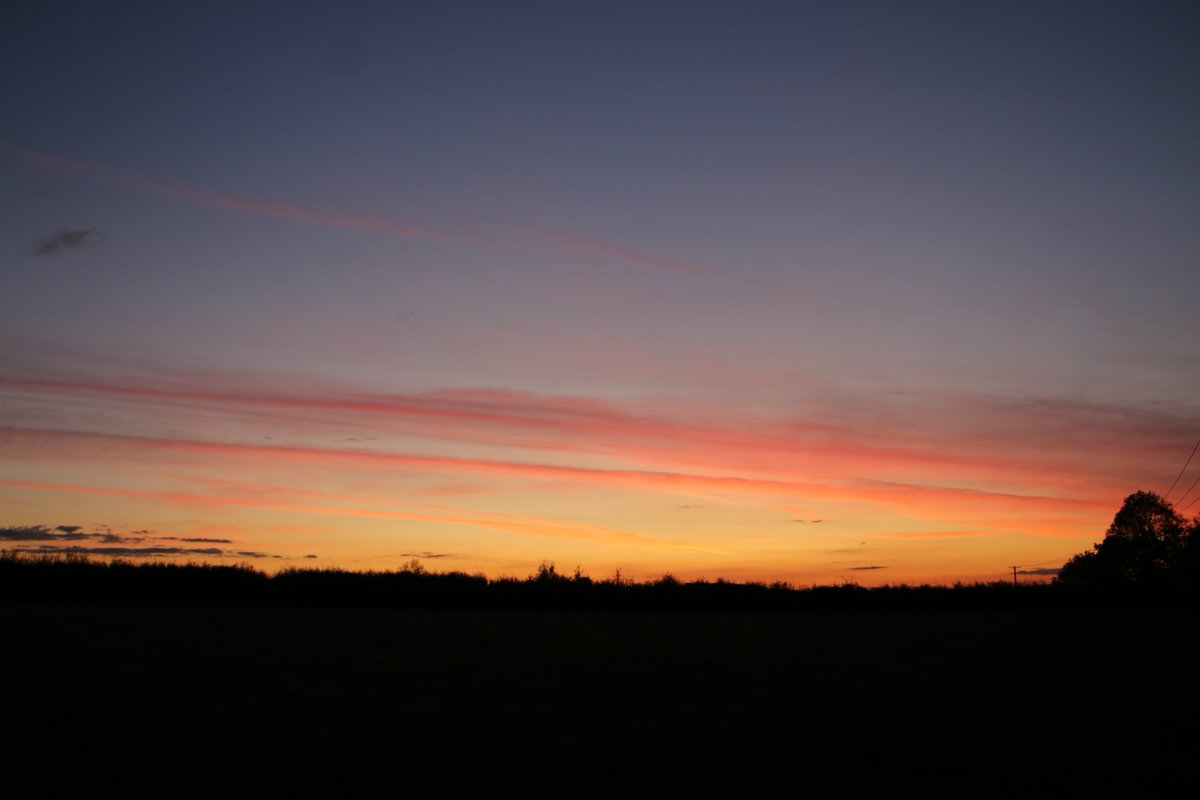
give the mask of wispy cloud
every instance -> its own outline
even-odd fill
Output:
[[[490,515],[478,512],[472,516],[452,516],[388,510],[293,504],[215,495],[199,495],[182,492],[165,492],[25,481],[0,481],[0,487],[34,491],[129,498],[186,506],[247,508],[339,517],[422,522],[473,527],[522,536],[613,544],[617,543],[655,549],[680,549],[714,553],[722,551],[685,542],[644,536],[603,526],[532,517],[516,517],[508,515]]]
[[[165,180],[128,170],[119,169],[28,149],[18,151],[28,162],[46,168],[85,175],[109,184],[134,189],[144,193],[201,206],[315,226],[358,231],[397,238],[416,239],[459,245],[492,252],[529,252],[552,256],[555,250],[566,250],[577,254],[616,262],[643,269],[696,276],[722,274],[715,268],[642,252],[633,248],[581,235],[533,225],[510,225],[497,234],[467,233],[397,218],[315,208],[201,188]]]
[[[84,531],[81,526],[61,525],[52,528],[40,525],[32,526],[13,526],[0,528],[0,541],[23,542],[53,542],[95,540],[106,543],[116,543],[144,539],[141,535],[124,536],[113,533],[109,528],[93,531]]]
[[[168,536],[164,537],[157,537],[165,541],[179,541],[193,543],[233,544],[233,541],[229,539],[201,537],[179,537]]]
[[[1112,440],[1117,414],[1093,415],[1104,436],[1095,443],[1066,441],[1059,448],[1046,448],[1046,430],[1070,431],[1055,405],[996,407],[970,431],[959,430],[949,418],[945,430],[930,430],[922,439],[872,420],[763,420],[691,421],[677,409],[625,408],[587,398],[552,396],[493,389],[460,390],[407,394],[257,392],[236,387],[199,389],[187,384],[158,385],[133,381],[117,383],[15,376],[0,378],[0,389],[47,396],[116,398],[131,402],[202,408],[236,408],[270,414],[273,422],[281,411],[319,415],[325,423],[384,426],[399,432],[471,443],[605,454],[672,472],[682,467],[707,471],[718,465],[737,464],[742,477],[771,480],[783,474],[849,480],[872,480],[881,488],[888,474],[904,478],[891,483],[929,486],[954,480],[964,489],[979,489],[978,483],[1012,488],[1005,495],[1069,496],[1081,483],[1081,473],[1092,488],[1109,479],[1116,486],[1128,480],[1113,467],[1111,478],[1100,472],[1117,451],[1126,459],[1134,447],[1149,448],[1148,441],[1162,443],[1184,423],[1167,418],[1129,426],[1139,412],[1126,411],[1127,440]],[[1024,432],[1008,432],[1012,413],[1024,415]],[[1008,438],[1001,449],[986,426],[998,426]],[[196,376],[196,383],[220,387],[220,380]],[[1042,451],[1029,452],[1035,439]]]
[[[266,559],[284,559],[286,556],[256,551],[243,551],[225,550],[218,548],[189,548],[156,546],[138,547],[102,547],[80,546],[41,545],[36,547],[12,547],[11,552],[27,554],[81,555],[123,559],[190,557],[204,557]]]
[[[31,246],[31,251],[34,255],[43,257],[52,255],[64,250],[72,250],[99,245],[103,238],[95,228],[61,228],[35,241]]]
[[[77,554],[121,558],[135,558],[177,556],[214,556],[237,555],[218,548],[189,548],[152,546],[144,547],[99,547],[43,545],[36,547],[21,547],[13,548],[13,552],[32,553]],[[271,557],[264,554],[257,557]]]
[[[60,171],[83,174],[110,184],[134,189],[166,198],[229,211],[324,227],[357,230],[394,237],[424,239],[446,242],[472,242],[432,227],[393,218],[375,217],[306,207],[199,188],[163,180],[132,171],[113,168],[26,149],[19,152],[31,163]]]
[[[163,450],[221,459],[234,458],[279,463],[316,465],[391,471],[398,470],[437,474],[462,474],[486,477],[618,486],[695,496],[715,497],[721,493],[769,498],[816,498],[914,508],[955,505],[978,510],[986,504],[991,506],[1038,505],[1061,509],[1107,509],[1110,504],[1100,501],[1029,495],[962,488],[878,482],[864,482],[848,484],[790,481],[781,479],[645,470],[609,469],[487,459],[393,453],[372,451],[200,441],[78,432],[0,427],[0,434],[8,438],[11,452],[24,441],[37,449],[38,440],[75,443],[71,458],[81,458],[85,444],[104,445],[110,461],[115,451],[111,445],[123,445],[132,451]]]
[[[0,542],[10,542],[25,545],[10,548],[11,552],[30,553],[79,554],[119,558],[132,558],[190,556],[264,558],[282,558],[280,555],[257,551],[228,549],[215,547],[187,547],[159,544],[155,542],[172,542],[233,544],[232,540],[173,536],[158,536],[140,530],[129,534],[117,534],[105,525],[89,532],[77,525],[33,525],[29,526],[11,526],[0,528]],[[90,540],[100,544],[79,544]]]

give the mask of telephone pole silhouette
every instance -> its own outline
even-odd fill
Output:
[[[1008,565],[1013,571],[1013,580],[1014,586],[1018,586],[1017,571],[1020,565]]]

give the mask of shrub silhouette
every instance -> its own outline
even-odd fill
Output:
[[[1075,555],[1064,565],[1057,578],[1060,584],[1110,588],[1125,587],[1159,588],[1181,585],[1195,579],[1195,551],[1200,542],[1197,532],[1200,527],[1200,516],[1188,521],[1165,499],[1153,492],[1139,491],[1128,496],[1116,514],[1103,540],[1089,551]]]
[[[568,580],[568,578],[560,574],[556,571],[556,564],[552,561],[542,561],[539,565],[536,572],[532,577],[532,580],[542,583],[554,583]]]

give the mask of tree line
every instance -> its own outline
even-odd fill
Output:
[[[682,581],[670,575],[638,583],[620,575],[596,581],[576,568],[572,574],[559,573],[552,562],[544,562],[527,578],[491,578],[459,572],[430,572],[416,559],[395,571],[293,568],[272,575],[246,565],[191,564],[92,560],[80,554],[44,555],[0,551],[0,601],[15,602],[224,605],[269,605],[289,607],[499,608],[544,609],[750,611],[1031,610],[1108,608],[1193,602],[1200,597],[1200,515],[1186,520],[1168,501],[1153,492],[1139,491],[1126,498],[1101,542],[1065,562],[1054,582],[1014,585],[1006,581],[945,586],[899,584],[867,588],[852,584],[800,587],[783,582]]]

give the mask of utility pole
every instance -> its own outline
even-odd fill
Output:
[[[1018,586],[1017,571],[1020,565],[1009,565],[1013,572],[1013,580],[1014,586]]]

